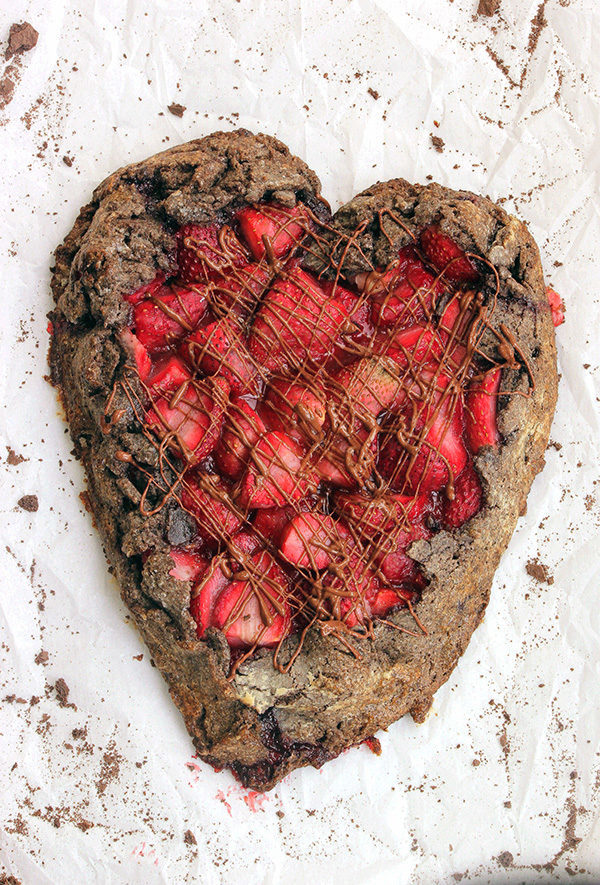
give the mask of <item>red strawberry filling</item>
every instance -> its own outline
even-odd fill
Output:
[[[185,225],[177,235],[177,275],[171,280],[160,274],[151,283],[124,297],[131,306],[131,324],[120,333],[124,351],[139,380],[134,414],[158,452],[161,478],[149,480],[146,507],[160,493],[186,513],[197,534],[186,547],[171,547],[171,577],[190,583],[190,609],[201,640],[209,628],[221,630],[238,656],[262,646],[277,647],[288,634],[311,625],[340,636],[371,635],[374,622],[417,600],[426,580],[411,554],[411,544],[440,530],[455,531],[479,512],[485,500],[474,458],[483,447],[501,443],[496,421],[502,366],[477,360],[477,322],[484,268],[433,224],[399,252],[390,266],[351,278],[319,279],[302,266],[304,237],[317,226],[302,203],[292,209],[263,203],[239,209],[225,224]],[[562,310],[559,297],[547,290],[555,316]],[[131,458],[132,474],[151,475]]]

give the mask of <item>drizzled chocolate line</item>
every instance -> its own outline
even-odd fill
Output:
[[[333,276],[331,294],[323,301],[299,276],[294,263],[285,265],[275,257],[270,239],[264,237],[265,257],[251,266],[264,274],[265,284],[235,263],[241,255],[234,228],[225,224],[217,236],[223,258],[211,259],[215,248],[189,236],[184,239],[208,267],[205,281],[190,288],[205,295],[213,313],[232,326],[238,339],[222,354],[192,341],[189,350],[195,375],[168,396],[168,407],[182,413],[175,428],[156,405],[167,396],[141,380],[129,365],[107,401],[102,427],[107,433],[125,417],[125,408],[111,412],[117,386],[121,386],[144,435],[158,452],[159,478],[125,451],[117,454],[146,482],[139,505],[141,514],[150,517],[172,500],[193,516],[200,515],[220,548],[240,567],[231,570],[220,554],[212,559],[238,581],[245,580],[249,587],[236,603],[223,628],[225,632],[242,613],[251,595],[256,598],[263,626],[252,647],[234,662],[230,675],[255,652],[274,617],[290,605],[301,626],[297,646],[286,665],[279,661],[283,639],[274,647],[274,666],[283,672],[290,669],[311,626],[336,637],[353,655],[361,656],[352,639],[373,638],[374,620],[369,617],[363,587],[371,577],[388,584],[379,566],[382,555],[397,548],[401,534],[412,527],[410,509],[389,497],[425,450],[425,472],[435,457],[444,460],[448,475],[446,495],[454,496],[454,475],[440,448],[467,384],[477,377],[475,357],[485,358],[491,369],[526,370],[533,386],[531,369],[509,330],[491,324],[500,285],[496,269],[486,258],[468,253],[469,258],[491,271],[495,286],[476,291],[459,287],[445,279],[447,267],[426,287],[414,287],[394,324],[382,326],[387,336],[374,344],[372,326],[363,334],[354,319],[375,295],[384,309],[393,297],[399,261],[379,270],[371,264],[358,242],[368,222],[346,237],[305,208],[306,220],[290,215],[280,228],[299,223],[306,235],[292,246],[286,261],[300,249],[330,262],[320,277]],[[277,547],[248,521],[249,514],[236,504],[238,489],[219,484],[203,469],[194,471],[194,481],[208,499],[200,498],[185,474],[195,455],[182,438],[182,427],[194,412],[214,420],[205,400],[218,406],[228,427],[258,476],[274,485],[281,500],[297,514],[303,513],[295,492],[313,489],[319,465],[330,464],[356,484],[366,504],[360,516],[350,515],[333,500],[333,521],[320,527],[325,536],[310,543],[331,553],[331,563],[322,573],[316,566],[315,551],[302,539],[310,568],[298,569],[301,580],[286,588],[264,575],[264,568],[238,547],[211,511],[210,501],[221,503],[258,537],[274,561],[289,568]],[[286,425],[286,432],[302,440],[304,453],[292,490],[284,489],[252,445],[221,388],[218,394],[210,378],[200,377],[198,368],[207,354],[217,362],[217,373],[226,368],[241,382],[245,379],[230,364],[237,343],[255,374],[258,385],[243,397],[253,404],[275,376],[252,351],[277,352],[284,378],[308,390],[323,407],[318,414],[280,392],[268,404]],[[409,317],[432,334],[417,361],[420,338],[412,349],[400,347],[405,366],[388,356],[397,334],[405,328]],[[377,438],[397,440],[402,450],[391,477],[383,478],[376,466]],[[389,412],[375,387],[377,372],[383,368],[399,395],[398,415]],[[331,329],[331,310],[341,290],[340,279],[355,299],[338,328]],[[180,299],[183,317],[153,293],[149,298],[187,333],[191,331],[190,317]],[[342,267],[353,248],[371,271],[352,280],[346,277]],[[304,314],[280,303],[288,282],[299,288]],[[440,331],[441,304],[445,307],[457,298],[460,310],[451,329]],[[478,347],[488,329],[497,339],[500,362],[493,360]],[[394,584],[397,599],[408,608],[422,634],[427,632],[412,606],[411,593]],[[416,237],[392,211],[378,212],[379,228],[393,246],[382,220],[387,215],[408,233],[419,256]],[[354,387],[338,380],[344,369],[366,365],[364,376],[353,375]],[[440,414],[445,422],[436,446],[426,437]],[[329,355],[317,364],[307,358],[316,341]],[[384,532],[372,520],[379,512],[395,524]],[[372,396],[381,408],[373,415],[360,400]],[[293,322],[299,347],[281,333]],[[375,619],[411,635],[419,635],[384,618]],[[272,459],[284,472],[287,466],[274,449]],[[184,506],[183,492],[193,499],[195,509]],[[245,347],[244,330],[250,330],[250,349]],[[438,365],[423,369],[428,356]],[[339,526],[344,525],[349,536],[341,538]],[[420,481],[409,493],[419,496]],[[147,510],[150,495],[159,500]],[[342,600],[350,603],[342,613]],[[258,318],[266,329],[257,328]]]

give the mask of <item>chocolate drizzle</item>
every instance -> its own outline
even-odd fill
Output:
[[[302,214],[285,217],[279,230],[302,229],[287,256],[275,255],[274,238],[263,237],[265,256],[252,263],[236,232],[234,219],[218,231],[218,254],[191,234],[182,237],[183,246],[196,252],[205,276],[191,287],[208,302],[207,318],[232,334],[230,344],[220,355],[212,345],[191,340],[184,355],[190,376],[169,391],[127,361],[107,401],[101,427],[107,434],[133,421],[157,453],[158,469],[147,467],[124,448],[114,456],[126,465],[140,494],[138,506],[142,516],[151,517],[172,501],[203,524],[204,546],[213,558],[208,571],[192,589],[193,597],[218,567],[226,578],[244,582],[245,589],[224,621],[226,633],[254,597],[263,626],[252,645],[232,662],[229,679],[256,650],[273,621],[290,611],[297,631],[296,642],[284,643],[287,633],[274,645],[273,665],[283,673],[292,667],[311,628],[336,637],[352,656],[360,657],[360,641],[373,638],[376,621],[414,636],[427,633],[414,606],[426,581],[416,567],[407,580],[391,584],[381,567],[383,556],[396,550],[413,527],[415,516],[409,501],[428,498],[424,509],[436,527],[441,495],[454,499],[456,478],[443,444],[463,409],[467,387],[497,370],[526,374],[534,390],[532,371],[515,338],[505,326],[493,327],[493,316],[500,287],[497,269],[481,255],[466,253],[479,274],[479,284],[458,285],[447,278],[451,260],[442,271],[427,273],[427,285],[412,285],[396,321],[373,327],[370,307],[375,300],[380,311],[392,309],[402,268],[398,258],[384,268],[374,266],[359,244],[366,221],[349,236],[342,235],[305,206]],[[291,569],[276,540],[255,528],[254,511],[241,505],[241,481],[218,479],[210,453],[219,437],[237,458],[250,464],[258,484],[270,482],[279,501],[297,515],[306,511],[306,497],[318,494],[319,531],[304,547],[306,567]],[[260,430],[239,407],[242,400],[262,419],[266,411],[299,446],[301,453],[292,485],[284,481],[289,464],[279,450],[273,449],[270,467],[256,445]],[[173,348],[195,328],[180,296],[177,310],[158,291],[149,292],[148,299],[182,330],[166,342]],[[428,267],[415,235],[393,211],[382,210],[376,222],[392,246],[384,221],[390,220],[409,235],[415,255]],[[237,526],[257,537],[259,554],[248,553],[237,541],[228,521],[222,519],[223,507]],[[444,490],[433,495],[420,487],[428,468],[446,471]],[[301,267],[309,255],[322,261],[321,288],[313,286]],[[368,596],[374,587],[391,591],[387,609],[373,616]],[[385,616],[396,607],[407,608],[415,621],[414,632]],[[369,271],[351,276],[346,270],[348,255],[359,256]],[[387,451],[398,453],[392,470],[381,471],[381,454]],[[252,380],[247,386],[234,357],[241,352]],[[189,426],[200,424],[204,432],[198,444],[188,436]],[[421,330],[409,345],[400,334],[408,328]],[[300,293],[294,303],[288,297],[290,284]],[[497,396],[518,394],[508,384]],[[168,358],[167,352],[154,357],[155,366]],[[328,565],[319,568],[318,554],[323,554]]]

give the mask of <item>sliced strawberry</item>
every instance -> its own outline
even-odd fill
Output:
[[[225,420],[222,436],[215,453],[215,460],[220,471],[235,480],[240,477],[248,460],[250,451],[262,434],[266,432],[266,427],[260,416],[242,399],[234,397],[231,401]]]
[[[465,421],[465,434],[468,446],[472,452],[477,453],[484,445],[497,446],[500,440],[496,419],[497,405],[497,398],[501,377],[501,369],[497,368],[487,373],[481,378],[474,379],[470,385],[466,400]]]
[[[390,433],[380,452],[378,467],[382,477],[389,481],[392,488],[418,494],[438,490],[452,478],[458,476],[466,464],[467,454],[462,438],[463,428],[463,410],[461,397],[456,394],[449,396],[445,392],[452,379],[442,374],[423,371],[415,387],[420,388],[428,401],[424,402],[416,395],[416,401],[408,402],[401,410],[401,422],[394,425],[394,432]],[[400,431],[405,440],[405,445],[401,444],[397,435]]]
[[[254,530],[262,540],[274,546],[278,546],[283,531],[298,512],[307,512],[311,510],[313,503],[310,499],[296,501],[291,505],[257,510],[252,523]]]
[[[229,270],[226,276],[219,276],[214,279],[210,287],[210,298],[211,304],[218,314],[226,315],[231,311],[244,320],[254,309],[268,287],[271,276],[269,269],[261,264],[250,264]]]
[[[224,631],[228,644],[233,648],[251,647],[256,644],[260,647],[275,645],[288,634],[291,626],[291,610],[287,599],[289,582],[287,576],[267,551],[262,551],[251,556],[252,567],[247,567],[244,571],[248,574],[248,578],[233,581],[220,595],[215,606],[213,616],[214,624]]]
[[[416,581],[419,573],[418,564],[405,552],[416,539],[427,539],[431,537],[431,532],[422,521],[417,521],[411,526],[409,531],[397,530],[384,538],[382,546],[378,551],[377,560],[380,568],[387,581],[393,584],[399,584]]]
[[[214,626],[213,615],[215,604],[220,593],[231,583],[222,568],[226,558],[224,554],[213,557],[204,574],[198,583],[193,587],[190,604],[190,612],[197,625],[197,637],[202,639],[208,626]]]
[[[364,293],[372,302],[372,317],[374,325],[400,327],[424,321],[429,317],[435,300],[442,293],[442,287],[427,270],[419,258],[413,246],[406,246],[400,252],[397,261],[383,272],[375,271],[369,274],[364,283]]]
[[[227,541],[232,534],[239,530],[242,524],[242,520],[236,511],[230,496],[228,487],[220,477],[196,470],[186,472],[183,478],[180,497],[183,508],[192,514],[197,523],[198,531],[202,538],[207,541]]]
[[[269,383],[261,408],[261,413],[270,430],[283,431],[300,440],[305,439],[309,442],[321,436],[321,431],[326,418],[325,401],[325,391],[317,385],[309,386],[282,378],[275,377]]]
[[[234,560],[243,564],[245,556],[254,554],[260,548],[264,548],[264,546],[259,538],[254,532],[248,531],[237,531],[231,538],[228,547]]]
[[[279,548],[282,556],[296,568],[318,570],[327,567],[334,556],[352,541],[349,531],[342,523],[323,513],[314,512],[299,514],[295,516],[281,534]]]
[[[381,584],[374,570],[365,561],[363,555],[354,550],[343,560],[335,565],[335,569],[326,574],[323,579],[323,585],[328,593],[327,606],[333,618],[344,622],[348,628],[352,629],[364,625],[371,616],[370,599],[381,589]]]
[[[189,355],[190,362],[209,375],[216,375],[226,378],[234,394],[239,395],[256,392],[259,382],[258,373],[247,349],[244,336],[240,328],[233,318],[226,317],[197,329],[188,338],[185,343],[185,349]]]
[[[474,264],[460,247],[449,237],[443,233],[437,225],[433,225],[422,231],[420,238],[420,245],[427,261],[448,280],[455,282],[476,282],[479,278],[479,274]]]
[[[186,224],[177,232],[177,247],[178,277],[184,284],[208,280],[212,275],[226,273],[229,268],[240,266],[248,262],[248,253],[229,225],[220,226],[216,224],[205,226]]]
[[[152,370],[152,361],[145,347],[134,334],[130,329],[123,329],[120,334],[120,340],[128,354],[133,358],[140,378],[143,382],[147,380]]]
[[[371,330],[370,318],[371,308],[369,300],[363,295],[359,295],[339,284],[335,284],[330,281],[320,280],[320,284],[327,296],[335,299],[345,308],[349,319],[356,327],[356,331],[351,334],[352,340],[361,341],[368,338]]]
[[[372,618],[380,618],[385,616],[393,609],[400,606],[406,606],[406,593],[400,590],[390,587],[384,586],[374,594],[374,595],[369,601],[370,609]]]
[[[277,278],[258,310],[250,336],[250,351],[253,357],[268,370],[280,370],[288,366],[299,366],[310,360],[318,364],[333,351],[348,323],[347,310],[334,298],[328,298],[316,279],[294,264],[286,277]]]
[[[170,575],[180,581],[189,581],[196,582],[204,573],[208,567],[209,563],[207,559],[196,552],[187,550],[180,548],[171,548],[169,553],[175,565],[169,572]]]
[[[553,323],[556,328],[565,321],[565,306],[559,294],[555,290],[548,286],[546,288],[546,294],[551,310]]]
[[[434,330],[422,325],[414,325],[390,335],[379,333],[374,337],[374,348],[376,353],[381,353],[393,360],[404,370],[416,364],[431,363],[437,365],[441,362],[444,352],[444,342]]]
[[[195,327],[206,311],[207,303],[205,292],[199,287],[193,289],[173,285],[168,287],[164,286],[155,292],[152,296],[136,304],[133,313],[133,325],[139,339],[150,352],[161,350],[177,342]]]
[[[189,377],[183,380],[177,388],[172,386],[174,372],[180,371],[183,364],[174,357],[168,362],[177,366],[166,378],[162,370],[158,379],[153,379],[153,407],[145,414],[145,423],[160,439],[167,438],[169,446],[191,464],[204,458],[213,451],[221,435],[224,413],[228,402],[229,384],[224,378],[190,380]]]
[[[149,283],[139,288],[132,293],[127,294],[123,296],[126,301],[134,305],[150,297],[158,291],[164,285],[165,279],[165,274],[161,271],[159,271],[153,280]]]
[[[374,417],[397,404],[404,398],[402,383],[395,364],[393,360],[380,357],[365,357],[336,372],[332,377],[332,395],[335,401],[339,401],[341,411],[351,414],[361,410]]]
[[[258,259],[262,258],[266,252],[264,238],[268,238],[274,256],[278,258],[288,254],[300,241],[304,234],[308,218],[304,207],[301,203],[290,209],[266,204],[260,204],[255,206],[248,206],[240,210],[236,215],[242,234],[254,257]]]
[[[241,481],[238,501],[241,508],[248,509],[259,509],[284,506],[305,496],[311,486],[315,486],[315,478],[313,472],[308,465],[304,463],[304,452],[301,446],[289,436],[280,432],[270,432],[263,435],[252,450],[250,459]]]
[[[454,496],[453,500],[444,499],[442,510],[442,521],[444,526],[448,528],[458,528],[478,513],[481,508],[483,496],[480,480],[473,466],[469,463],[458,477],[454,480]]]
[[[155,393],[165,396],[176,391],[187,382],[191,381],[192,377],[186,365],[177,356],[166,356],[156,364],[152,376],[150,380],[150,384]]]
[[[336,492],[334,496],[334,502],[336,509],[360,535],[369,538],[380,532],[389,532],[401,525],[407,525],[422,518],[428,502],[427,495],[411,496],[391,493],[372,497],[361,494],[351,494],[343,492]]]

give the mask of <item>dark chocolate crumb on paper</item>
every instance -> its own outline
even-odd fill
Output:
[[[192,831],[188,829],[184,834],[184,842],[189,845],[196,845],[197,841]]]
[[[378,91],[370,87],[367,89],[369,95],[371,95],[373,99],[378,100],[380,96]]]
[[[477,10],[477,14],[485,16],[491,16],[495,14],[499,9],[501,0],[480,0]]]
[[[18,501],[18,506],[24,510],[28,512],[34,513],[38,511],[39,507],[39,502],[36,494],[22,496]]]
[[[497,858],[498,862],[502,867],[507,868],[512,866],[514,862],[514,857],[510,851],[504,851],[499,854]]]
[[[442,138],[436,135],[431,134],[430,139],[431,137],[431,142],[436,151],[440,153],[444,151],[445,142]]]
[[[180,118],[182,117],[186,109],[186,107],[180,104],[176,103],[172,103],[168,108],[169,112],[173,115]]]
[[[36,29],[28,22],[23,22],[19,24],[15,23],[11,25],[9,35],[8,46],[5,53],[5,57],[8,61],[14,55],[29,51],[34,48],[37,43],[39,35]]]
[[[531,560],[526,563],[526,572],[539,583],[545,583],[549,585],[553,584],[554,578],[549,574],[548,567],[537,560]]]

